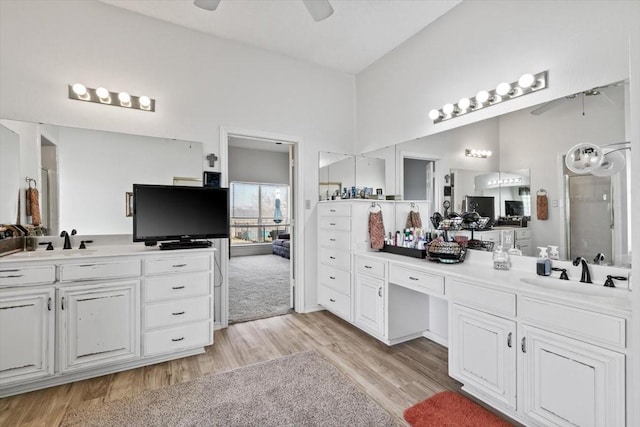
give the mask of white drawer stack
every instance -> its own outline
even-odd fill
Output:
[[[352,280],[351,233],[351,204],[337,202],[335,203],[322,203],[318,205],[318,249],[319,253],[318,276],[318,302],[328,310],[337,315],[351,322],[353,321],[352,306]]]
[[[145,260],[145,277],[143,291],[143,352],[145,356],[170,352],[213,344],[213,295],[211,269],[212,260],[210,255],[203,254],[198,256],[149,259]]]

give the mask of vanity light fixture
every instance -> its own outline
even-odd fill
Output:
[[[79,83],[68,85],[68,95],[69,99],[96,103],[106,105],[116,106],[145,111],[155,112],[155,100],[145,95],[139,96],[135,96],[125,92],[112,92],[103,87],[99,87],[95,89],[87,87]]]
[[[489,150],[487,150],[465,149],[465,156],[470,157],[483,158],[487,158],[491,156],[492,152]]]
[[[434,109],[429,112],[429,117],[434,123],[437,123],[472,112],[487,106],[494,105],[546,88],[548,85],[548,71],[544,71],[536,74],[524,74],[515,82],[510,83],[506,82],[502,82],[497,85],[495,89],[490,91],[484,90],[479,91],[474,98],[463,97],[457,104],[446,103],[441,109]]]

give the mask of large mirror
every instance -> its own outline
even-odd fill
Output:
[[[4,162],[10,159],[5,157],[5,127],[16,135],[18,144],[23,146],[22,152],[31,154],[33,163],[41,165],[41,173],[33,178],[39,181],[41,213],[43,224],[48,234],[57,235],[62,230],[76,229],[82,235],[109,234],[132,234],[132,226],[128,195],[134,183],[178,185],[195,182],[201,185],[203,166],[203,149],[201,143],[83,129],[6,120],[0,120],[3,130],[2,157],[4,174]],[[1,205],[13,200],[14,189],[8,189],[6,197],[3,187]],[[19,156],[13,156],[10,163],[20,164]],[[9,223],[16,223],[12,212],[10,218]]]
[[[395,153],[386,157],[386,189],[397,194],[403,195],[403,163],[406,158],[437,159],[435,198],[439,203],[434,210],[442,211],[441,202],[449,200],[453,211],[464,211],[463,196],[478,193],[492,193],[495,201],[495,217],[530,216],[527,226],[531,233],[531,244],[534,249],[539,246],[558,246],[562,260],[581,256],[592,262],[598,253],[604,254],[606,264],[629,267],[631,262],[630,215],[630,194],[628,186],[630,175],[630,150],[622,148],[621,152],[627,159],[625,168],[611,177],[606,177],[597,184],[580,182],[594,178],[590,175],[573,176],[564,166],[564,156],[571,147],[582,142],[590,142],[601,146],[626,141],[626,124],[630,119],[628,109],[628,82],[615,82],[573,94],[536,106],[395,145]],[[538,194],[545,194],[548,205],[548,219],[538,218],[536,206]],[[491,151],[492,155],[486,158],[466,157],[465,148]],[[504,184],[504,180],[515,179],[522,178],[522,183]],[[489,182],[503,179],[503,184],[490,188]]]
[[[382,194],[386,194],[385,158],[373,155],[357,156],[339,153],[320,152],[318,164],[319,190],[319,200],[330,200],[338,197],[342,198],[345,192],[351,193],[352,187],[358,190],[357,197],[376,195],[376,191]]]
[[[0,125],[0,224],[15,224],[18,218],[19,210],[20,176],[20,139],[18,134],[4,125]]]

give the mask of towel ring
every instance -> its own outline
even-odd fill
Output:
[[[26,176],[25,180],[28,184],[28,188],[37,188],[37,181],[34,179],[27,177]],[[33,181],[34,187],[31,187],[31,184]]]
[[[382,210],[381,205],[377,203],[373,202],[372,201],[369,211],[372,212],[378,212]]]
[[[410,206],[410,210],[414,212],[419,212],[419,206],[417,205],[413,202],[411,202]]]
[[[540,189],[536,192],[537,197],[538,196],[545,196],[547,195],[547,191],[545,189],[542,188]]]

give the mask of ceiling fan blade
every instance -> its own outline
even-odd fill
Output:
[[[220,2],[220,0],[194,0],[194,5],[202,9],[204,9],[210,11],[215,11],[218,6]]]
[[[560,105],[560,103],[564,102],[567,98],[558,98],[560,99],[553,100],[541,105],[541,106],[531,111],[530,114],[537,116],[542,114]]]
[[[321,21],[327,18],[333,14],[333,9],[328,0],[302,0],[313,19],[317,22]]]

